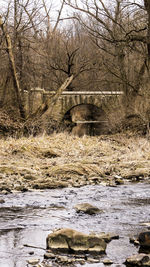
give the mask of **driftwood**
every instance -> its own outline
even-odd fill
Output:
[[[21,92],[19,82],[17,77],[17,73],[15,63],[13,52],[12,48],[11,39],[7,31],[6,26],[5,28],[1,15],[0,18],[0,27],[2,31],[5,38],[7,48],[6,50],[8,54],[10,66],[10,68],[12,75],[14,87],[16,94],[18,104],[20,113],[20,116],[23,118],[25,118],[25,112],[20,92]]]

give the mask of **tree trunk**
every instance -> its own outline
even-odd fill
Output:
[[[148,17],[148,21],[147,25],[148,23],[147,36],[147,44],[148,58],[148,67],[150,67],[150,1],[148,0],[144,0],[145,9],[146,9]]]
[[[2,89],[2,95],[0,101],[0,108],[2,108],[4,106],[6,97],[7,89],[8,84],[10,80],[10,76],[8,75],[7,75],[4,85]]]
[[[25,119],[25,112],[24,107],[22,101],[20,92],[21,92],[18,79],[17,76],[16,68],[15,63],[14,56],[13,54],[11,40],[9,34],[8,35],[6,28],[5,30],[4,24],[1,17],[0,18],[0,28],[1,28],[3,33],[5,37],[7,48],[8,57],[9,57],[10,68],[12,75],[14,87],[16,93],[17,101],[20,113],[21,118]]]
[[[57,93],[45,102],[47,103],[42,104],[34,114],[31,114],[30,118],[38,117],[42,117],[42,119],[45,119],[46,117],[50,117],[50,116],[52,112],[53,108],[62,92],[70,85],[73,79],[73,74],[72,76],[67,78],[64,83],[60,86],[56,92]]]
[[[49,99],[47,103],[47,107],[48,107],[46,111],[43,115],[42,118],[45,118],[50,116],[53,110],[53,108],[57,101],[59,97],[62,93],[71,83],[73,79],[73,75],[69,77],[65,80],[65,81],[60,87],[57,91],[55,95],[51,98]]]

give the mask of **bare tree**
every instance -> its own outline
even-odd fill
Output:
[[[69,85],[68,90],[124,90],[124,98],[123,102],[126,109],[126,114],[135,113],[136,99],[141,95],[143,95],[145,88],[149,88],[150,40],[150,7],[149,1],[144,1],[139,4],[139,1],[111,0],[111,6],[109,1],[98,0],[62,0],[54,22],[52,15],[52,3],[45,0],[14,0],[9,3],[6,11],[3,15],[3,20],[11,42],[11,49],[13,56],[16,75],[18,82],[18,92],[22,96],[24,91],[34,87],[40,87],[52,90],[57,90],[61,85],[65,79],[73,75],[73,79]],[[0,40],[1,49],[0,56],[2,64],[0,67],[1,74],[0,83],[1,88],[6,88],[12,80],[12,72],[10,72],[8,78],[6,74],[10,67],[10,60],[8,60],[8,53],[4,31],[1,31]],[[74,11],[67,19],[72,19],[72,26],[65,24],[65,28],[62,27],[63,17],[63,10],[66,4]],[[3,93],[2,103],[5,96]]]
[[[21,118],[25,118],[25,112],[23,104],[21,98],[19,81],[18,80],[16,69],[14,57],[13,53],[11,40],[9,34],[7,33],[7,29],[5,27],[1,17],[0,18],[0,27],[2,31],[6,41],[6,49],[8,54],[10,65],[10,69],[12,74],[13,82],[16,94],[18,104]]]
[[[73,9],[74,15],[87,31],[91,39],[97,46],[100,51],[103,51],[103,70],[109,75],[109,79],[111,76],[113,82],[115,78],[117,87],[124,91],[125,100],[124,101],[127,113],[135,113],[135,100],[144,86],[148,76],[149,77],[149,50],[150,20],[150,7],[149,1],[143,1],[143,5],[139,5],[137,1],[123,1],[115,0],[110,3],[102,0],[83,1],[65,0],[65,3]]]
[[[55,81],[60,85],[64,79],[64,78],[69,77],[73,74],[74,76],[74,80],[72,84],[68,87],[68,90],[74,90],[75,87],[80,75],[80,78],[83,73],[86,73],[91,70],[90,61],[90,55],[88,55],[87,50],[85,53],[86,39],[81,37],[80,38],[80,39],[69,30],[69,32],[64,32],[60,35],[60,39],[57,43],[57,47],[56,49],[55,44],[56,40],[51,40],[51,45],[50,49],[46,50],[45,51],[47,59],[47,68],[53,73]],[[52,48],[54,44],[54,49],[52,49]],[[82,42],[81,39],[82,38]]]

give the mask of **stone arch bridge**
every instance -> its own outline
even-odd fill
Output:
[[[103,106],[101,105],[110,98],[122,95],[124,93],[121,91],[64,91],[59,97],[54,106],[52,110],[52,116],[55,120],[60,121],[64,118],[65,114],[74,107],[83,104],[88,104],[93,105],[99,108]],[[54,91],[46,91],[43,89],[38,88],[36,89],[32,89],[29,94],[26,98],[26,109],[31,113],[36,111],[39,106],[43,103],[49,98],[53,96],[56,92]]]

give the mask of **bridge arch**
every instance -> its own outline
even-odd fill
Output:
[[[69,120],[74,123],[79,123],[80,121],[84,122],[85,121],[93,121],[97,122],[106,120],[106,114],[102,107],[102,104],[100,107],[96,107],[98,106],[91,104],[84,103],[74,106],[69,110],[65,113],[63,120]]]
[[[97,107],[96,105],[91,104],[87,104],[83,103],[85,104],[81,104],[74,106],[69,110],[67,112],[64,116],[63,120],[65,124],[68,128],[66,128],[74,134],[74,135],[83,136],[84,134],[89,135],[97,135],[102,134],[108,132],[108,121],[107,116],[101,105],[101,107]]]
[[[102,95],[101,98],[94,96],[96,97],[85,95],[73,95],[75,96],[66,97],[62,99],[62,119],[64,118],[66,114],[70,112],[73,108],[83,105],[87,105],[99,108],[102,108]]]

